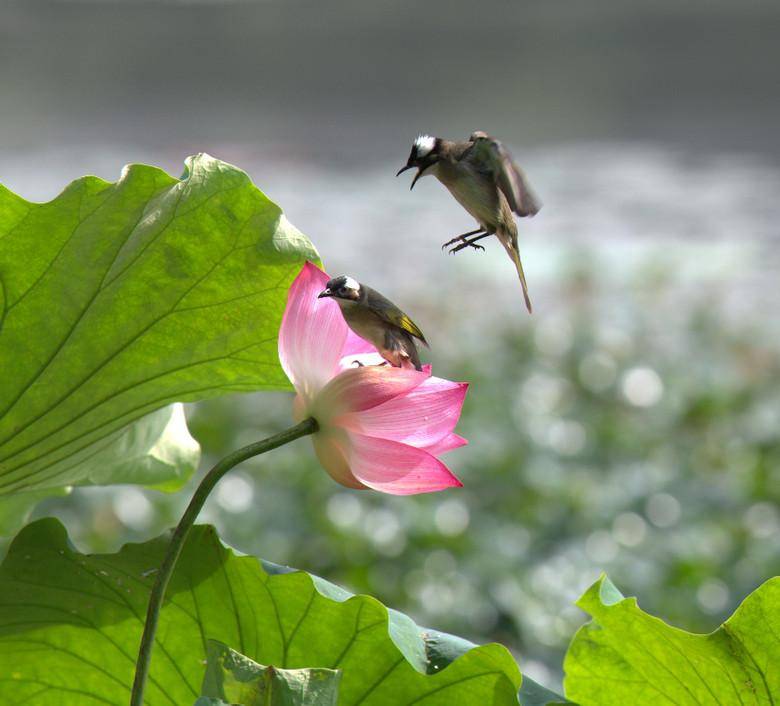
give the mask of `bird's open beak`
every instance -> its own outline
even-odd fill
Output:
[[[328,288],[327,288],[319,293],[317,298],[324,298],[333,296],[333,295],[332,291]]]
[[[417,181],[423,174],[423,172],[432,164],[428,164],[423,166],[419,166],[416,164],[408,164],[403,167],[397,172],[396,176],[398,176],[405,171],[414,167],[417,166],[418,170],[410,186],[410,190],[412,190]]]

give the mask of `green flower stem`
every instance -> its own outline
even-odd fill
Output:
[[[151,594],[142,638],[137,659],[135,677],[130,702],[131,706],[142,706],[144,689],[149,669],[151,656],[159,615],[166,589],[188,534],[208,496],[224,474],[243,461],[271,450],[307,435],[315,433],[318,428],[317,422],[310,417],[299,424],[271,437],[248,445],[235,451],[222,459],[208,472],[197,488],[174,532],[163,561],[158,571]]]

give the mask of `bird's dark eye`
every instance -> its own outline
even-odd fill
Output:
[[[339,290],[339,294],[341,295],[345,295],[348,293],[348,289],[345,287],[341,287]]]

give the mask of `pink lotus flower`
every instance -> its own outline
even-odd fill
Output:
[[[330,277],[308,261],[290,288],[279,335],[279,354],[282,366],[297,392],[294,404],[296,422],[312,416],[318,422],[319,430],[312,437],[318,459],[336,481],[351,488],[368,488],[399,495],[429,492],[463,485],[436,456],[463,445],[468,441],[452,432],[459,418],[468,385],[430,376],[429,365],[423,372],[380,365],[382,358],[371,344],[358,337],[347,326],[336,303],[329,298],[317,299]]]

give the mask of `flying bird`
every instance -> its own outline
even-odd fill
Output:
[[[422,369],[415,339],[428,346],[422,331],[406,314],[380,293],[348,276],[341,275],[328,281],[324,290],[318,294],[318,298],[331,297],[336,301],[347,324],[357,335],[374,345],[382,357],[390,364],[396,367],[407,367],[412,366],[418,371]]]
[[[496,235],[515,265],[523,290],[526,307],[530,314],[532,307],[518,248],[517,227],[513,214],[523,217],[535,215],[541,209],[541,202],[532,190],[522,170],[517,166],[507,148],[498,140],[481,131],[474,131],[467,141],[451,141],[428,135],[421,135],[414,141],[407,164],[399,170],[396,176],[413,167],[418,170],[411,184],[411,190],[421,176],[434,175],[447,188],[454,197],[478,222],[479,228],[456,237],[444,244],[443,248],[454,245],[450,252],[457,252],[467,247],[485,249],[476,242],[490,235]]]

